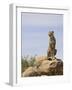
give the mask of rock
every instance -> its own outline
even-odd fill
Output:
[[[47,60],[47,56],[37,56],[35,59],[35,64],[38,68],[40,66],[43,61]]]
[[[28,67],[23,73],[22,75],[23,77],[32,76],[37,76],[37,71],[36,67]]]
[[[54,60],[50,61],[47,60],[43,61],[41,65],[39,67],[39,71],[40,71],[42,75],[63,75],[63,63],[60,59],[60,61],[58,60]]]
[[[39,63],[40,64],[33,67],[29,67],[26,69],[25,72],[23,72],[23,75],[24,77],[28,77],[28,76],[42,76],[42,75],[47,75],[50,76],[51,75],[52,76],[52,75],[63,75],[63,61],[59,59],[51,60],[51,61],[50,60],[44,60],[41,63]],[[38,64],[38,63],[37,64]]]
[[[39,63],[47,59],[47,56],[36,56],[35,60],[36,60],[37,63]]]

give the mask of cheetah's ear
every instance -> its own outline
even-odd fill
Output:
[[[54,31],[51,32],[54,34]]]

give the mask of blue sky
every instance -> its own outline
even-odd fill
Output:
[[[32,56],[36,55],[40,56],[38,55],[46,55],[47,53],[49,39],[48,38],[48,32],[50,31],[54,31],[55,36],[56,38],[56,40],[57,44],[56,42],[57,55],[56,55],[57,57],[62,59],[63,57],[63,15],[51,14],[47,14],[31,13],[22,13],[22,56],[28,55]]]

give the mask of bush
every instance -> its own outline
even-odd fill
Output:
[[[28,61],[28,56],[21,59],[21,72],[24,72],[27,68],[35,65],[35,57],[31,57]]]
[[[28,61],[23,59],[22,57],[21,64],[21,69],[23,73],[25,70],[26,69],[29,67]]]
[[[29,66],[34,66],[35,64],[35,57],[31,57],[29,61]]]

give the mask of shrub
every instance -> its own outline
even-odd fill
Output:
[[[31,57],[28,61],[28,56],[21,59],[21,72],[24,72],[28,67],[36,65],[35,64],[35,57]]]
[[[21,61],[21,71],[24,72],[26,68],[27,69],[29,66],[29,65],[27,60],[22,58]]]
[[[29,66],[34,66],[35,64],[35,57],[31,57],[29,61]]]

